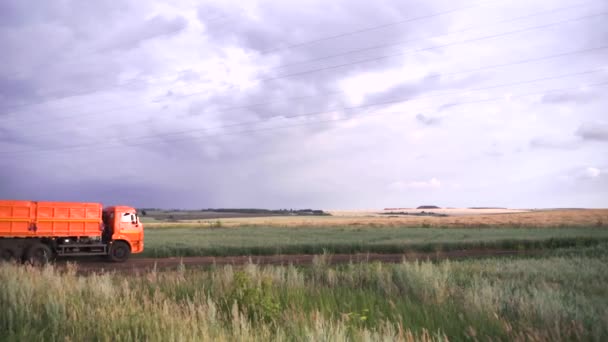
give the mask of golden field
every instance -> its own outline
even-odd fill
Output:
[[[534,210],[486,209],[432,209],[426,211],[449,216],[384,215],[382,210],[356,211],[329,211],[332,216],[279,216],[239,218],[225,218],[209,220],[186,220],[175,222],[158,221],[145,223],[146,228],[202,226],[216,227],[261,226],[291,227],[304,226],[313,227],[336,226],[391,226],[472,228],[495,227],[564,227],[569,226],[600,227],[608,225],[608,209]],[[422,210],[408,209],[398,210],[410,213],[420,212]]]

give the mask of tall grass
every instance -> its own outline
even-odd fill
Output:
[[[102,274],[78,275],[74,267],[60,270],[52,267],[38,268],[9,264],[0,265],[0,340],[85,340],[108,341],[160,340],[165,341],[231,340],[403,340],[537,340],[553,341],[568,340],[607,340],[608,334],[608,243],[599,246],[560,251],[546,258],[492,259],[452,262],[405,262],[398,264],[364,263],[330,267],[330,255],[318,256],[311,267],[246,265],[242,267],[224,266],[201,270],[187,270],[182,266],[174,271],[162,272],[152,271],[138,275]]]

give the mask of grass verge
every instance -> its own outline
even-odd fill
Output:
[[[51,267],[37,268],[14,265],[0,265],[0,340],[110,340],[115,341],[164,340],[168,341],[231,340],[362,340],[421,341],[442,340],[536,340],[540,341],[605,340],[608,336],[608,243],[602,243],[596,246],[557,250],[542,258],[489,259],[452,262],[406,262],[398,264],[361,263],[332,267],[329,262],[330,255],[320,255],[310,267],[248,265],[241,267],[226,266],[204,270],[188,270],[183,267],[167,272],[154,272],[128,277],[108,273],[80,276],[72,269],[61,272]]]

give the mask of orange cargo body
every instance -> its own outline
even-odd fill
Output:
[[[93,236],[101,236],[103,227],[102,222],[102,205],[98,203],[43,202],[25,201],[0,200],[0,237],[20,238],[25,237],[57,237],[72,236],[76,237]]]

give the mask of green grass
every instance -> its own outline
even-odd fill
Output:
[[[140,256],[150,257],[251,255],[294,254],[306,253],[317,254],[326,251],[333,253],[375,252],[380,253],[399,253],[411,251],[431,251],[478,248],[528,249],[533,248],[550,248],[592,244],[608,239],[608,229],[594,228],[541,228],[535,229],[525,228],[485,228],[481,229],[437,228],[359,227],[335,227],[317,228],[311,227],[289,228],[237,227],[239,228],[159,228],[145,230],[145,250]]]
[[[81,276],[71,269],[63,273],[50,267],[41,269],[15,265],[0,265],[0,340],[18,341],[29,340],[155,341],[246,340],[332,341],[351,340],[453,340],[536,340],[541,341],[608,340],[608,242],[594,246],[554,250],[541,257],[472,260],[453,262],[406,262],[399,264],[361,263],[334,267],[329,265],[329,255],[318,256],[310,267],[248,265],[241,267],[226,266],[208,269],[188,270],[183,267],[167,272],[151,272],[139,275],[103,274]]]

